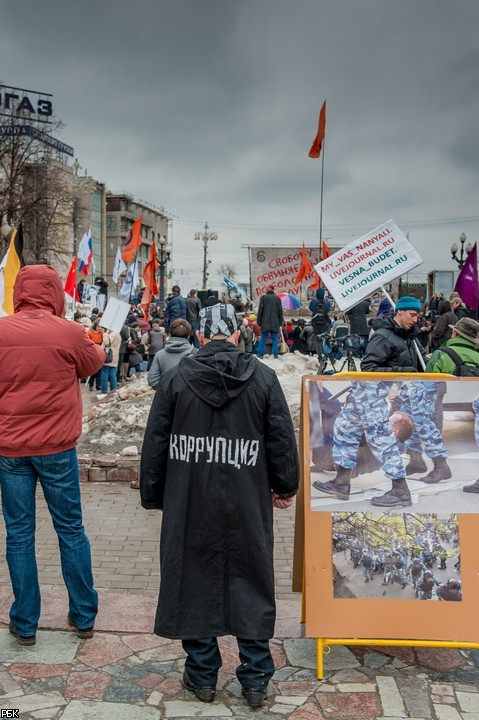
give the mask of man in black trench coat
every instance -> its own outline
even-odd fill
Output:
[[[289,508],[299,485],[299,463],[293,427],[288,407],[276,374],[252,355],[243,353],[237,346],[239,334],[233,306],[217,304],[201,309],[198,336],[201,347],[196,355],[184,358],[177,367],[165,373],[155,395],[144,438],[140,478],[141,503],[145,509],[163,509],[160,558],[161,584],[154,631],[161,636],[180,639],[187,654],[183,682],[202,701],[213,702],[221,659],[216,637],[229,634],[237,638],[240,661],[236,673],[244,695],[251,708],[263,705],[268,683],[275,670],[268,643],[274,632],[275,612],[273,557],[273,508]]]

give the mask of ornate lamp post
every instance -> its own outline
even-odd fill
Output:
[[[170,259],[172,247],[169,245],[165,236],[161,236],[158,241],[159,247],[158,246],[159,254],[158,262],[159,264],[159,298],[161,302],[165,299],[165,288],[166,266]]]
[[[459,238],[460,242],[460,251],[459,258],[457,255],[459,248],[456,242],[452,243],[451,250],[452,259],[455,260],[458,265],[459,269],[462,269],[468,254],[472,251],[472,246],[470,241],[464,249],[464,246],[467,238],[466,234],[462,232]]]
[[[215,233],[210,233],[208,224],[206,222],[204,228],[204,233],[196,232],[194,237],[195,241],[202,241],[204,246],[203,273],[203,290],[207,290],[208,271],[208,265],[211,264],[211,260],[208,259],[208,241],[217,241],[219,236]]]

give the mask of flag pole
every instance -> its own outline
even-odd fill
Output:
[[[322,151],[322,164],[321,175],[320,198],[320,207],[319,230],[319,236],[320,234],[319,243],[319,258],[321,263],[322,257],[322,229],[323,207],[323,197],[324,175],[324,167],[325,145],[325,136],[323,140]]]

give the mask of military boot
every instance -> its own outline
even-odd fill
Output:
[[[337,473],[333,480],[326,482],[315,481],[312,486],[324,493],[335,497],[342,500],[348,500],[350,492],[350,484],[352,472],[352,468],[345,468],[337,465]]]
[[[479,479],[472,484],[463,486],[463,490],[464,492],[473,493],[479,493]]]
[[[451,478],[452,474],[445,457],[440,456],[433,458],[434,468],[424,477],[418,479],[422,481],[429,484],[434,484],[439,482],[442,480],[446,480]]]
[[[416,451],[409,451],[408,453],[410,460],[408,464],[405,469],[406,471],[406,475],[425,472],[427,471],[427,466],[423,459],[422,454]]]
[[[381,496],[376,496],[371,499],[371,503],[376,506],[385,507],[406,507],[412,505],[412,499],[405,478],[394,480],[392,480],[392,489]]]

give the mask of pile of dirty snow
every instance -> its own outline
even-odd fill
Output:
[[[98,456],[104,453],[109,454],[120,453],[125,446],[135,445],[140,449],[149,412],[155,392],[148,386],[146,374],[142,374],[139,378],[134,377],[109,397],[93,406],[83,420],[83,434],[78,445],[79,453]],[[297,352],[281,356],[277,359],[266,357],[263,361],[276,372],[288,404],[296,431],[299,427],[301,386],[301,376],[316,374],[318,365],[316,358],[305,356]]]

